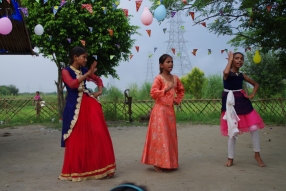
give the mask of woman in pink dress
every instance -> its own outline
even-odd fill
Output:
[[[145,144],[141,161],[143,164],[154,165],[155,172],[163,172],[164,169],[178,169],[178,146],[176,124],[176,120],[174,108],[174,105],[178,105],[181,101],[184,95],[184,88],[181,82],[177,76],[171,74],[173,67],[173,60],[171,56],[167,54],[163,54],[159,59],[160,70],[160,74],[156,77],[151,88],[151,97],[155,100],[155,104],[151,112],[149,124],[147,132]]]

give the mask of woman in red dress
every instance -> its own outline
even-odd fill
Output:
[[[64,161],[61,175],[59,177],[60,180],[80,181],[90,179],[96,179],[109,178],[114,175],[116,166],[112,142],[110,136],[104,117],[101,106],[96,98],[102,93],[102,80],[94,74],[97,62],[95,60],[89,70],[85,67],[87,60],[87,53],[82,47],[74,47],[70,53],[70,66],[62,70],[62,77],[68,92],[66,100],[66,104],[63,115],[62,142],[62,147],[65,147]],[[99,91],[93,94],[88,91],[85,84],[86,79],[96,82]]]

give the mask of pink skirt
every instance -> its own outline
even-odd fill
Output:
[[[258,113],[254,110],[248,114],[244,115],[239,115],[237,116],[241,119],[240,120],[238,123],[238,128],[241,134],[245,132],[248,132],[264,128],[264,123],[262,119]],[[222,112],[220,119],[220,123],[221,133],[223,136],[228,136],[228,128],[227,121],[222,119],[225,113],[226,112]],[[251,126],[251,130],[250,128]]]

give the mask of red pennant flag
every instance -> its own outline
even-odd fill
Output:
[[[113,30],[109,29],[107,29],[111,37],[112,35],[113,37]]]
[[[182,2],[186,5],[187,4],[187,0],[182,0]]]
[[[142,0],[140,1],[136,1],[136,11],[137,13],[142,3]]]
[[[226,50],[221,50],[221,55],[224,51]]]
[[[135,46],[137,52],[139,52],[139,46]]]
[[[80,40],[80,41],[84,47],[86,45],[86,41],[84,40]]]
[[[201,26],[202,24],[205,28],[206,26],[206,22],[201,22]]]
[[[92,5],[90,4],[82,4],[82,8],[84,8],[90,12],[92,15],[93,10],[92,9]]]
[[[193,49],[192,55],[193,54],[195,57],[196,55],[196,53],[198,49]]]
[[[132,59],[133,55],[132,54],[128,57],[131,59]]]
[[[251,47],[247,47],[246,49],[245,47],[245,53],[247,50],[251,51]]]
[[[151,30],[146,30],[150,38],[151,34]]]
[[[189,12],[189,14],[192,18],[193,21],[194,19],[194,12]]]
[[[272,7],[272,5],[267,5],[266,7],[268,12],[270,12]]]
[[[173,53],[174,55],[175,53],[175,48],[171,48],[171,49]]]
[[[126,17],[128,17],[128,9],[122,9],[125,14]]]

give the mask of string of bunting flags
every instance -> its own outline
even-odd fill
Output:
[[[159,0],[157,3],[158,7],[154,11],[154,17],[159,21],[163,20],[166,16],[166,7],[162,4],[162,0]],[[147,26],[151,24],[153,19],[153,15],[151,13],[148,8],[145,7],[143,12],[141,18],[142,23]],[[52,6],[52,12],[55,16],[57,14],[60,8],[66,5],[68,1],[64,0],[60,0],[59,5]],[[81,4],[81,8],[87,10],[90,14],[94,14],[93,8],[91,3],[87,3],[85,4]],[[282,2],[282,0],[277,0],[277,2],[270,4],[265,7],[268,12],[278,7],[278,2]],[[35,28],[35,33],[38,35],[42,35],[44,31],[43,27],[39,23],[38,26],[39,30]],[[24,7],[17,8],[22,12],[24,16],[29,17],[28,8]],[[135,3],[136,12],[138,12],[142,4],[142,0],[136,0]],[[119,4],[119,0],[115,0],[112,4],[113,10],[117,9]],[[195,19],[195,12],[190,10],[189,15],[194,22]],[[115,31],[112,28],[106,29],[111,37],[113,36]],[[87,43],[85,39],[79,40],[80,44],[85,47]],[[252,8],[247,8],[246,10],[249,14],[251,18],[253,12]],[[50,0],[34,0],[38,3],[42,3],[45,4]],[[175,48],[171,48],[174,55],[181,56],[181,53],[176,52]],[[123,11],[126,17],[128,17],[128,9],[124,9],[120,9]],[[107,14],[107,7],[101,7],[104,14]],[[146,29],[148,36],[151,37],[151,29]],[[193,49],[192,54],[196,56],[198,49]],[[220,51],[222,55],[225,51],[227,53],[229,49],[222,49]],[[176,15],[177,11],[172,11],[171,16],[172,18]],[[208,26],[206,22],[199,22],[204,27]],[[209,56],[212,52],[211,49],[207,49],[207,53]],[[224,16],[223,10],[220,10],[220,16]],[[70,43],[72,42],[72,38],[65,39]],[[168,28],[163,28],[163,33],[165,34]],[[91,34],[94,28],[88,27]],[[139,52],[139,46],[135,46],[136,51]],[[183,4],[187,4],[187,0],[182,0]],[[185,26],[180,26],[181,30],[185,30]],[[114,44],[119,49],[121,44]],[[129,59],[133,58],[134,54],[129,55]],[[246,51],[252,49],[248,47],[244,49]],[[114,55],[110,55],[110,59],[114,59]],[[48,35],[49,40],[52,40],[52,36]],[[103,45],[102,42],[99,42],[101,49]],[[10,4],[12,0],[5,0]],[[148,54],[149,58],[153,56],[153,54]],[[157,47],[154,47],[154,53],[157,49]],[[75,1],[71,0],[70,3],[75,3]],[[91,0],[92,4],[96,0]],[[0,0],[0,3],[3,3],[3,0]],[[97,59],[97,55],[93,56]]]

